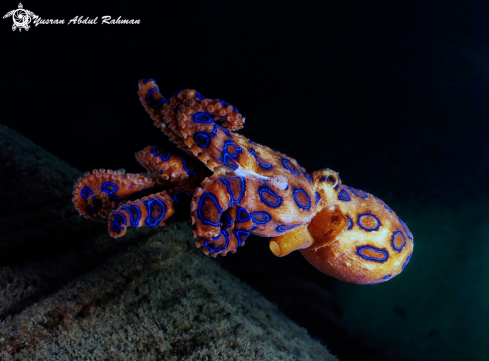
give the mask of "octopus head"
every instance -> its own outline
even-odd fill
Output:
[[[358,284],[373,284],[387,281],[400,273],[410,261],[414,246],[413,237],[406,224],[381,200],[369,193],[343,185],[337,173],[330,169],[314,172],[318,212],[309,223],[286,234],[272,239],[269,246],[276,256],[283,256],[298,248],[306,260],[319,270],[342,281]]]
[[[307,249],[302,249],[301,253],[314,267],[327,274],[343,281],[359,284],[370,284],[384,282],[399,274],[408,263],[412,255],[414,243],[412,234],[405,223],[382,201],[371,194],[341,184],[335,191],[335,196],[326,200],[326,204],[323,208],[312,220],[307,228],[314,241]],[[329,236],[333,229],[334,236]]]

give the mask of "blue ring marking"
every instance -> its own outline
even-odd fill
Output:
[[[213,121],[213,119],[210,114],[209,114],[205,112],[200,112],[193,114],[192,119],[194,122],[199,123],[205,124],[212,123]]]
[[[315,194],[315,204],[317,205],[319,202],[321,198],[320,194],[317,192]]]
[[[209,245],[208,241],[205,242],[205,244],[210,252],[220,252],[227,248],[229,244],[229,236],[227,231],[225,230],[221,230],[219,235],[213,238],[212,237],[212,241],[216,240],[222,235],[220,234],[224,234],[224,235],[226,242],[223,248],[213,248],[210,246]]]
[[[143,84],[145,84],[149,82],[152,82],[156,84],[156,81],[152,79],[148,78],[149,79],[142,79]]]
[[[294,199],[296,203],[300,208],[304,209],[309,210],[311,205],[311,201],[309,196],[304,190],[300,189],[296,189],[293,194]],[[308,203],[309,204],[305,205],[301,204],[299,200],[297,199],[297,195],[298,193],[302,193],[306,196]]]
[[[388,259],[388,254],[387,252],[383,250],[377,249],[375,247],[369,246],[361,246],[363,247],[358,247],[357,251],[358,255],[365,259],[370,260],[372,260],[378,262],[383,262]],[[369,249],[375,251],[373,252],[378,252],[383,254],[384,257],[382,258],[378,258],[374,257],[366,256],[361,253],[361,252],[366,249]]]
[[[301,225],[299,225],[299,224],[297,225],[280,225],[275,228],[276,231],[281,232],[285,232],[293,229]]]
[[[230,137],[231,136],[231,132],[227,129],[219,125],[218,124],[218,129],[219,129],[228,136]]]
[[[196,132],[194,135],[194,139],[201,148],[208,148],[208,147],[210,143],[210,136],[208,133],[204,132]]]
[[[238,240],[238,244],[236,247],[236,248],[240,246],[241,246],[242,242],[244,242],[249,235],[251,233],[248,231],[240,230],[236,230],[235,228],[234,233],[235,235]],[[245,235],[243,239],[242,238],[242,234],[244,234]]]
[[[108,194],[112,194],[118,190],[118,186],[114,183],[110,182],[104,182],[102,185],[102,191],[108,193]],[[112,187],[112,191],[111,189]]]
[[[335,189],[337,192],[339,188],[338,184],[337,184],[334,189]]]
[[[277,195],[270,190],[271,189],[266,188],[266,186],[261,186],[258,191],[260,199],[266,204],[271,207],[274,208],[276,208],[280,206],[282,202],[282,198]],[[262,194],[264,191],[272,197],[274,197],[277,199],[275,203],[272,203],[266,200]]]
[[[256,152],[253,148],[249,148],[248,150],[253,156],[256,160],[260,166],[261,167],[265,169],[268,169],[272,167],[272,165],[270,164],[263,164],[256,154]],[[251,144],[251,141],[250,142]]]
[[[250,220],[250,216],[246,209],[242,207],[240,207],[238,211],[238,214],[237,221],[241,222],[245,222],[249,220]],[[243,215],[244,212],[244,217]]]
[[[292,164],[290,160],[286,158],[282,160],[284,166],[287,170],[293,174],[298,175],[299,173],[299,171],[295,171],[290,168],[287,164],[288,161],[292,167]]]
[[[268,213],[264,212],[251,212],[250,215],[252,219],[255,223],[262,224],[264,224],[270,221],[271,220],[271,216]],[[257,216],[262,216],[266,218],[263,220],[258,219]]]
[[[413,238],[412,234],[403,220],[398,217],[398,219],[399,219],[402,226],[408,237],[408,238],[412,240]]]
[[[367,213],[359,216],[357,222],[359,226],[365,230],[369,231],[373,231],[378,229],[380,226],[380,222],[378,218],[371,214]],[[366,227],[362,225],[361,220],[364,217],[370,217],[374,218],[377,223],[377,224],[375,227],[371,228]]]
[[[202,101],[203,97],[201,94],[202,93],[197,92],[195,96],[196,97],[201,101]]]
[[[237,203],[240,203],[244,195],[246,186],[246,182],[243,177],[239,176],[239,178],[241,181],[241,193],[237,201]]]
[[[146,96],[146,102],[150,107],[154,109],[158,107],[164,102],[166,101],[166,100],[163,96],[159,103],[155,105],[151,104],[151,102],[149,98],[152,93],[159,88],[155,87],[151,89]]]
[[[224,184],[226,185],[228,193],[230,197],[230,202],[228,206],[228,207],[237,202],[234,200],[234,196],[232,192],[230,184],[226,179],[222,178],[219,180]]]
[[[223,163],[233,169],[237,169],[238,168],[238,164],[235,160],[238,156],[242,149],[242,148],[238,146],[231,141],[228,141],[224,143],[222,153],[222,159]],[[231,144],[235,149],[235,153],[234,154],[230,154],[228,150],[228,149]],[[231,161],[232,163],[228,163]]]
[[[344,201],[349,201],[351,200],[350,196],[345,190],[341,190],[341,191],[338,195],[338,199]]]
[[[140,220],[141,214],[141,213],[138,207],[134,205],[127,205],[123,207],[123,211],[124,210],[129,213],[130,217],[130,222],[133,227],[137,227],[138,224]]]
[[[233,169],[237,169],[238,168],[238,164],[229,154],[225,153],[223,156],[222,160],[225,165]],[[235,164],[232,164],[233,163]]]
[[[235,158],[238,152],[238,149],[235,145],[234,143],[230,142],[226,142],[224,146],[225,150],[225,152],[231,156],[231,157]],[[229,151],[229,147],[232,146],[234,149],[234,153],[232,153]],[[242,149],[240,148],[239,148],[240,151]]]
[[[120,233],[123,229],[124,228],[120,226],[120,220],[117,220],[117,218],[122,218],[123,223],[126,227],[126,220],[123,214],[122,214],[118,212],[113,215],[111,222],[111,229],[113,232]]]
[[[186,165],[186,163],[184,159],[180,157],[181,160],[184,168],[187,174],[192,175],[196,175],[198,172],[198,167],[196,164],[196,168],[197,168],[195,172],[189,171]]]
[[[203,201],[206,197],[210,197],[212,199],[220,214],[222,214],[222,209],[219,204],[215,196],[211,193],[206,193],[200,197],[198,207],[198,215],[200,219],[204,224],[214,226],[220,226],[220,225],[219,221],[215,223],[212,222],[203,218],[201,212],[202,205]]]
[[[392,245],[395,250],[400,251],[403,249],[406,244],[406,241],[404,236],[402,232],[398,231],[395,231],[392,237]],[[399,234],[401,235],[403,239],[403,243],[401,247],[396,247],[395,243],[395,239],[397,234]]]
[[[221,219],[224,224],[228,227],[231,227],[233,223],[233,221],[230,216],[230,215],[226,213],[222,215]]]
[[[95,209],[93,206],[89,205],[87,205],[85,209],[88,213],[94,213]]]
[[[153,147],[151,151],[151,154],[159,158],[164,161],[168,161],[169,157],[170,157],[170,153],[169,152],[165,152],[167,153],[166,156],[163,156],[157,153],[157,149],[158,150],[160,149],[156,147]]]
[[[170,222],[178,222],[181,220],[176,220],[174,219],[182,215],[179,214],[180,206],[180,201],[177,197],[182,194],[188,197],[189,201],[188,209],[190,209],[190,202],[192,199],[192,197],[188,192],[184,191],[178,191],[170,197],[174,200],[174,201],[176,205],[174,214],[170,217]],[[184,216],[188,216],[188,213],[184,215]]]
[[[326,177],[322,177],[318,179],[320,180],[318,181],[326,181]]]
[[[144,202],[147,208],[148,214],[147,218],[145,222],[146,224],[150,226],[154,226],[164,217],[166,213],[166,209],[165,204],[161,201],[155,198],[152,199]],[[151,219],[152,217],[152,213],[155,209],[156,208],[152,205],[156,203],[156,207],[159,206],[162,208],[161,213],[158,217],[153,220]]]
[[[171,96],[171,97],[175,97],[176,96],[184,90],[180,90],[178,91]]]
[[[214,134],[217,130],[218,129],[225,133],[226,135],[231,136],[231,135],[230,131],[222,126],[218,125],[216,125],[214,130]]]
[[[230,106],[233,108],[233,112],[238,113],[239,113],[237,109],[233,106],[230,104],[226,102],[221,100],[221,102],[220,100],[221,104],[225,107]]]
[[[350,217],[348,215],[346,216],[349,224],[347,228],[347,230],[351,229],[353,227],[353,223]]]
[[[390,274],[385,276],[384,275],[383,279],[388,279],[393,275]]]
[[[232,205],[233,204],[239,204],[241,201],[245,192],[245,190],[246,184],[244,179],[240,176],[238,178],[240,179],[241,183],[241,191],[240,195],[238,199],[234,199],[234,196],[232,192],[230,183],[224,178],[220,179],[222,183],[226,185],[230,199],[231,200],[228,206],[228,207]]]
[[[85,186],[80,193],[80,196],[85,199],[87,199],[92,193],[91,189],[89,187]]]
[[[406,267],[410,260],[412,256],[412,253],[411,256],[410,254],[404,263],[402,267],[403,270],[405,267]]]
[[[307,179],[307,180],[312,182],[313,181],[313,177],[309,174],[305,173],[307,172],[302,171],[303,176]]]
[[[369,196],[368,195],[366,192],[349,187],[347,188],[354,194],[359,197],[363,199],[365,199]],[[363,196],[361,192],[365,193],[363,194]]]

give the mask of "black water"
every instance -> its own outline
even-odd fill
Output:
[[[242,135],[293,157],[310,171],[328,167],[339,172],[344,183],[372,193],[385,200],[409,224],[417,242],[411,265],[396,279],[373,288],[340,284],[310,268],[297,254],[278,260],[268,252],[267,240],[252,238],[233,262],[229,256],[221,263],[266,295],[343,359],[360,359],[351,351],[358,344],[365,345],[364,359],[454,359],[486,359],[489,351],[477,337],[488,333],[487,321],[485,270],[486,214],[484,206],[489,178],[488,116],[489,80],[489,5],[482,1],[417,1],[323,2],[291,1],[254,3],[217,1],[140,3],[135,5],[123,2],[67,4],[63,2],[24,3],[24,7],[45,19],[65,19],[65,25],[35,25],[27,32],[12,31],[11,17],[0,21],[2,52],[1,121],[84,172],[96,168],[125,169],[130,172],[142,171],[133,153],[151,144],[174,149],[172,144],[155,128],[137,100],[137,81],[141,78],[155,78],[166,97],[183,88],[196,88],[206,97],[223,99],[237,107],[247,120]],[[330,316],[319,310],[308,319],[301,312],[321,291],[304,292],[309,280],[330,293],[331,299],[323,295],[321,299]],[[331,335],[315,321],[319,315],[329,320],[344,316],[346,324],[330,326],[344,331]],[[140,25],[101,25],[103,15],[142,20]],[[98,24],[66,24],[76,16],[98,18]],[[17,7],[16,3],[2,4],[4,14]],[[361,336],[352,337],[348,327],[362,330]]]

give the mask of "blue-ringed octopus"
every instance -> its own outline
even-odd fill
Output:
[[[372,284],[386,281],[399,274],[410,261],[413,250],[413,236],[405,223],[381,200],[369,193],[344,185],[336,171],[325,169],[309,173],[292,158],[250,140],[235,132],[243,127],[245,120],[235,107],[222,100],[205,98],[195,90],[181,90],[166,100],[161,94],[155,81],[151,79],[139,80],[139,98],[157,128],[161,129],[187,156],[175,155],[152,145],[136,153],[136,158],[148,173],[126,174],[124,170],[115,171],[101,169],[86,173],[74,185],[73,202],[79,213],[90,219],[108,216],[109,234],[115,238],[125,234],[128,227],[161,226],[174,222],[190,221],[197,247],[202,247],[205,254],[215,257],[236,252],[250,234],[271,238],[268,246],[274,255],[280,258],[298,249],[309,263],[324,273],[347,282],[359,284]]]

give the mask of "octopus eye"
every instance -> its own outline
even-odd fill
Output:
[[[337,178],[331,175],[327,177],[326,181],[331,187],[335,187],[336,186],[338,182]]]

